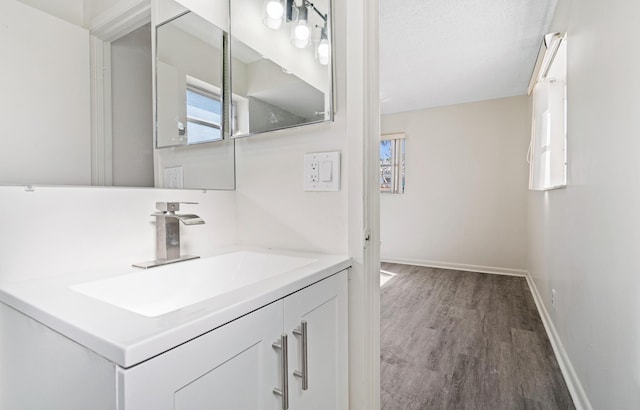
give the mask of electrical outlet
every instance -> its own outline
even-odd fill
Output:
[[[319,165],[318,161],[312,161],[310,164],[310,181],[315,183],[319,181]]]
[[[340,182],[340,152],[321,152],[319,153],[310,153],[304,155],[304,180],[303,189],[306,191],[338,191]]]
[[[555,310],[557,305],[557,294],[555,289],[552,289],[551,292],[551,304],[553,309]]]

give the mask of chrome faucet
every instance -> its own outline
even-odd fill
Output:
[[[180,242],[180,229],[179,224],[180,220],[184,225],[196,225],[206,223],[200,217],[194,214],[175,214],[180,208],[180,204],[198,204],[193,202],[157,202],[156,207],[159,212],[152,214],[156,219],[156,260],[133,264],[134,267],[148,268],[199,258],[199,256],[181,255]]]

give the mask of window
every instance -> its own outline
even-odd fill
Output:
[[[222,102],[220,96],[192,87],[187,87],[186,93],[187,107],[187,136],[188,144],[192,144],[222,140],[222,132],[221,128],[222,114]]]
[[[530,87],[530,92],[532,96],[532,133],[528,156],[530,166],[529,189],[534,190],[546,190],[565,187],[567,179],[566,132],[566,37],[558,32],[545,37]]]
[[[382,135],[380,143],[380,191],[384,193],[404,193],[405,187],[405,133],[396,134]]]

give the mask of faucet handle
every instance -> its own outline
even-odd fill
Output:
[[[180,204],[199,204],[196,202],[156,202],[156,207],[159,211],[164,212],[170,212],[179,211],[180,207]]]

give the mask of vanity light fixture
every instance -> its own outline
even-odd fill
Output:
[[[315,5],[308,0],[302,0],[302,4],[298,6],[295,0],[264,0],[263,19],[263,23],[269,28],[277,30],[281,27],[283,21],[289,23],[293,23],[290,36],[292,45],[298,48],[306,48],[311,41],[312,33],[312,27],[309,22],[309,10],[311,9],[323,20],[324,24],[314,26],[321,29],[321,33],[315,49],[315,57],[319,64],[324,65],[329,65],[330,45],[328,38],[327,23],[327,14],[324,14],[317,9]]]
[[[263,23],[268,27],[272,29],[279,29],[282,23],[285,9],[282,0],[265,0],[264,2]]]

